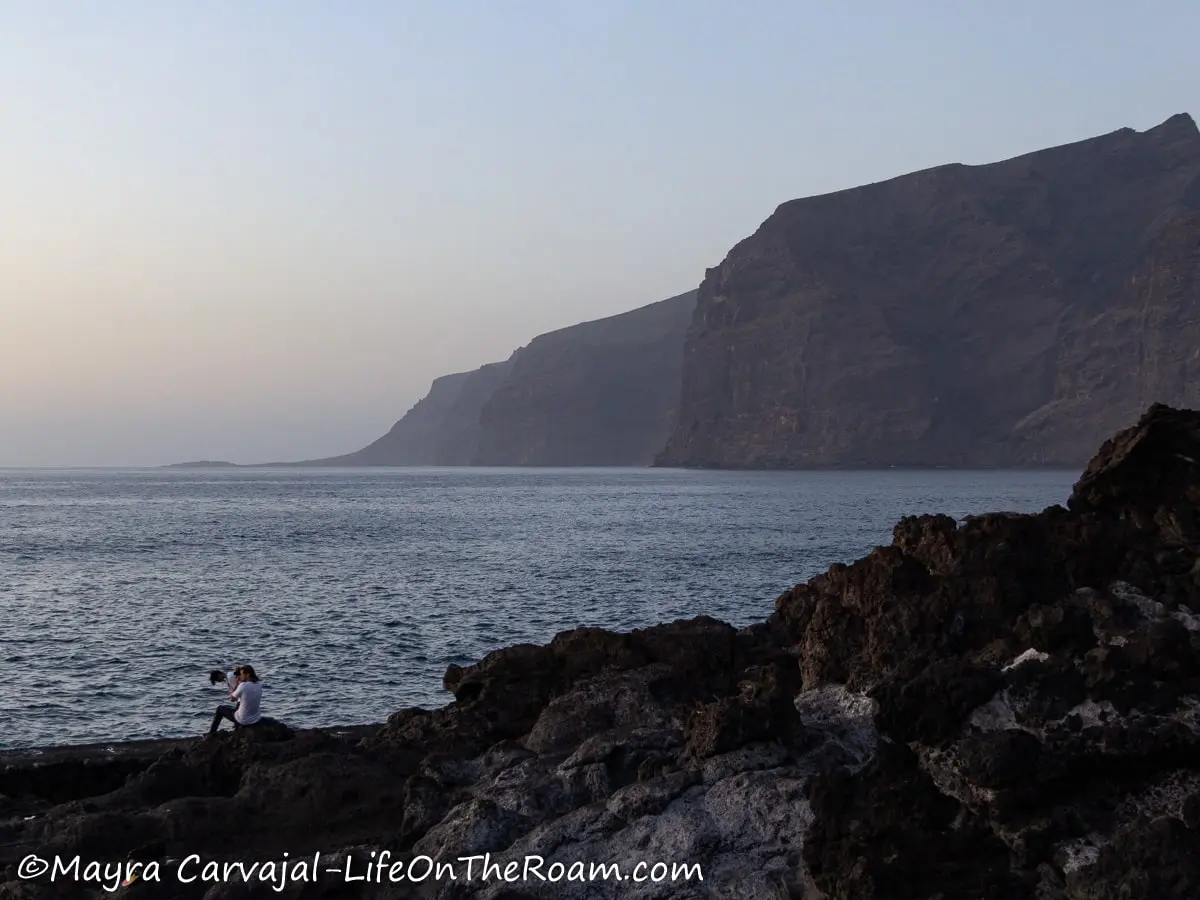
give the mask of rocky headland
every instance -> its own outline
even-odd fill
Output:
[[[163,882],[137,881],[121,892],[128,897],[597,898],[797,898],[835,900],[1123,900],[1200,897],[1200,413],[1157,405],[1099,449],[1065,505],[1034,514],[911,517],[897,524],[891,544],[782,593],[766,621],[739,630],[704,616],[619,635],[592,628],[563,632],[546,646],[512,646],[444,676],[454,701],[440,709],[402,709],[376,728],[291,730],[281,725],[203,740],[7,753],[0,761],[0,899],[101,896],[97,885],[19,879],[17,865],[29,856],[160,862]],[[533,856],[564,863],[699,863],[704,879],[650,882],[462,880],[347,884],[339,876],[287,885],[176,883],[166,873],[183,858],[295,861],[316,852],[365,867],[382,853],[447,861],[487,852],[498,867]]]
[[[1181,113],[1142,133],[1131,128],[985,165],[950,164],[838,192],[786,202],[706,273],[697,290],[628,312],[539,335],[504,361],[441,379],[387,434],[360,451],[303,465],[666,466],[734,468],[1081,467],[1099,443],[1154,401],[1189,408],[1200,404],[1200,136],[1193,118]]]
[[[1099,443],[1155,401],[1192,408],[1200,401],[1200,130],[1182,113],[1143,133],[1129,129],[983,166],[947,165],[844,191],[786,202],[703,279],[684,351],[682,387],[675,427],[658,461],[663,465],[750,468],[920,466],[1082,466]]]
[[[692,317],[697,292],[693,291],[622,314],[541,335],[512,355],[509,372],[480,410],[479,443],[471,464],[488,466],[648,466],[664,444],[673,422],[671,416],[679,397],[684,337]]]
[[[680,388],[684,336],[691,321],[695,290],[629,311],[539,335],[502,362],[435,379],[428,394],[412,407],[385,435],[361,450],[340,456],[283,465],[320,466],[648,466],[666,441]]]
[[[291,464],[316,467],[359,466],[458,466],[471,464],[479,446],[481,409],[508,374],[508,361],[488,364],[470,372],[452,374],[435,379],[427,395],[420,400],[383,436],[360,450],[340,456]]]

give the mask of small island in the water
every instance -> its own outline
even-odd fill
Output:
[[[193,461],[174,463],[163,466],[163,468],[215,468],[236,467],[239,465],[228,461],[212,460],[201,460],[197,461]]]

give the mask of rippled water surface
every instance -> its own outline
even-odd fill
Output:
[[[741,473],[662,470],[258,470],[0,471],[0,676],[0,748],[193,734],[203,731],[223,692],[206,684],[208,668],[252,662],[264,679],[264,712],[301,726],[380,721],[398,707],[446,703],[440,677],[449,662],[468,663],[493,649],[521,641],[544,642],[561,630],[587,624],[623,630],[704,613],[741,625],[766,617],[780,592],[839,561],[849,561],[889,539],[892,526],[902,514],[939,511],[957,516],[995,510],[1034,511],[1066,500],[1075,472],[1009,472]]]

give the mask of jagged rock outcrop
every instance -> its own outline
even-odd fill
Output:
[[[274,885],[134,884],[136,896],[344,898],[798,898],[818,900],[1153,900],[1200,895],[1200,413],[1154,406],[1131,428],[1105,443],[1079,480],[1067,506],[1032,515],[920,516],[898,522],[890,545],[784,592],[768,621],[738,630],[705,616],[620,635],[590,627],[562,633],[547,645],[509,647],[444,675],[454,701],[440,710],[399,710],[382,726],[347,731],[243,732],[168,746],[0,755],[0,898],[102,896],[99,886],[19,880],[15,865],[28,855],[159,861],[164,882],[189,852],[215,860],[298,861],[320,849],[324,865],[363,871],[383,854],[455,864],[457,878],[346,883],[340,872],[278,891]],[[611,863],[644,876],[661,861],[668,877],[638,882],[587,877],[587,866]],[[556,861],[583,880],[503,879],[539,858],[542,878]],[[490,854],[491,877],[467,880],[464,856]],[[703,877],[669,877],[674,865],[699,865]]]
[[[622,314],[540,335],[511,356],[508,376],[484,406],[481,414],[479,447],[473,461],[477,465],[518,466],[595,466],[648,465],[661,448],[671,426],[671,415],[679,397],[681,358],[684,336],[691,319],[697,293],[693,291]]]
[[[1130,129],[988,165],[949,165],[846,191],[786,203],[705,275],[686,342],[679,413],[659,464],[718,467],[1083,465],[1094,446],[1154,401],[1186,406],[1200,404],[1200,133],[1190,116],[1180,114],[1141,134]]]
[[[1195,514],[1200,484],[1200,414],[1159,407],[1102,448],[1077,485],[1067,509],[1057,507],[1035,516],[989,515],[959,523],[937,515],[903,520],[892,544],[849,566],[839,566],[782,596],[770,621],[799,652],[806,686],[838,680],[873,697],[883,751],[859,773],[829,772],[813,780],[809,796],[820,829],[809,835],[804,852],[814,882],[831,896],[1009,898],[1185,897],[1200,890],[1193,859],[1200,834],[1181,817],[1200,802],[1200,620],[1200,531]]]

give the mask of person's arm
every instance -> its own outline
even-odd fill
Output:
[[[230,699],[240,704],[240,697],[244,692],[242,683],[238,683],[230,692]]]

